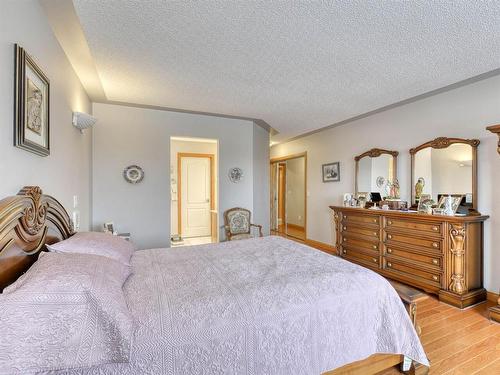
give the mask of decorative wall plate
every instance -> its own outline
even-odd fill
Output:
[[[143,180],[144,176],[144,172],[142,168],[136,165],[132,165],[127,167],[126,167],[123,172],[123,176],[126,181],[130,183],[135,184],[139,183]]]
[[[384,177],[382,176],[378,176],[376,180],[376,184],[379,188],[383,187],[386,181]]]
[[[243,177],[243,173],[242,169],[238,168],[239,167],[234,167],[229,170],[229,175],[228,173],[229,178],[233,183],[237,183],[241,181]]]

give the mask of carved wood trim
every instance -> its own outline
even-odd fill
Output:
[[[429,147],[437,149],[441,149],[446,148],[453,144],[469,144],[472,148],[472,191],[473,199],[472,206],[473,210],[477,210],[477,204],[478,200],[477,193],[477,148],[480,144],[480,140],[476,139],[451,138],[443,137],[438,137],[433,140],[420,145],[414,148],[410,149],[411,161],[411,202],[415,204],[415,193],[414,188],[416,183],[414,174],[415,168],[415,154],[421,150]]]
[[[466,230],[465,226],[451,223],[449,232],[450,236],[451,268],[451,280],[449,286],[449,290],[455,293],[462,294],[468,291],[465,278],[465,252]]]
[[[359,161],[362,158],[367,156],[372,157],[378,157],[382,155],[383,154],[388,154],[394,156],[392,157],[396,157],[400,154],[399,153],[398,151],[394,151],[383,149],[377,148],[373,148],[357,156],[354,157],[355,161]]]
[[[423,149],[430,147],[437,149],[441,149],[449,147],[450,145],[459,143],[464,144],[468,144],[474,148],[476,148],[481,142],[477,139],[470,139],[456,138],[438,137],[431,141],[429,141],[414,148],[410,149],[410,154],[413,155],[417,152]]]
[[[37,186],[26,186],[16,195],[0,200],[0,290],[13,281],[29,268],[36,258],[36,254],[43,249],[48,237],[49,224],[53,227],[61,239],[66,239],[74,233],[72,223],[68,214],[62,205],[53,197],[43,194],[41,189]]]
[[[496,125],[495,125],[487,127],[486,129],[495,134],[499,137],[499,140],[497,146],[497,151],[500,155],[500,124]]]

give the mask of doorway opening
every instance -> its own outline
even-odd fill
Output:
[[[187,246],[218,242],[219,237],[218,228],[218,141],[212,139],[180,137],[171,137],[171,163],[170,167],[171,183],[171,246]]]
[[[295,238],[306,241],[307,207],[307,153],[302,153],[279,158],[271,159],[271,230],[272,234]]]

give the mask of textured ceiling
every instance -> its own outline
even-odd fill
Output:
[[[74,0],[75,9],[80,20],[108,100],[216,113],[262,119],[280,132],[273,139],[279,141],[341,121],[411,97],[425,93],[500,67],[500,2],[464,1],[335,1],[331,2],[247,1]]]

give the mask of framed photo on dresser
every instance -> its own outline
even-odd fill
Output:
[[[50,120],[49,112],[50,84],[49,80],[31,57],[23,48],[16,44],[14,47],[15,52],[14,103],[14,146],[42,156],[47,156],[50,154],[49,133],[50,127],[49,118]]]

